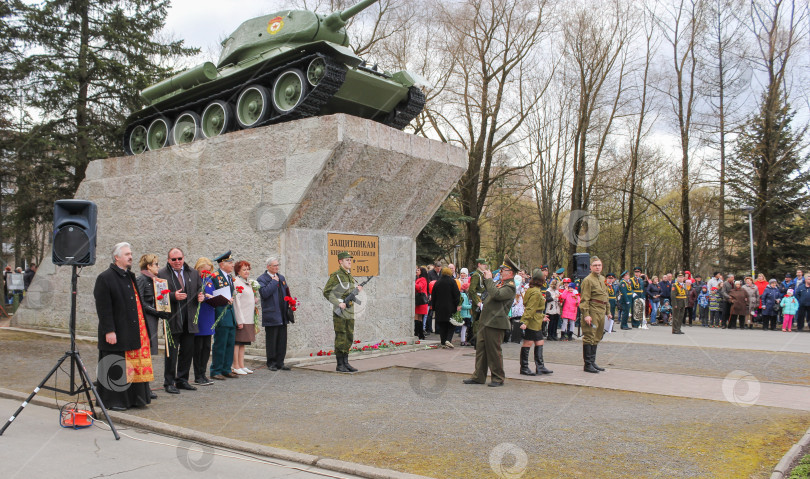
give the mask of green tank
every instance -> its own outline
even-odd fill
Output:
[[[326,16],[303,10],[288,10],[247,20],[222,43],[223,48],[217,65],[207,62],[177,74],[143,90],[141,96],[148,106],[128,116],[122,145],[127,154],[137,154],[175,144],[184,144],[234,131],[314,116],[345,113],[374,120],[401,130],[422,111],[426,99],[420,88],[424,83],[418,75],[405,71],[390,73],[370,67],[349,48],[349,38],[344,27],[348,20],[378,0],[363,0],[344,10]]]

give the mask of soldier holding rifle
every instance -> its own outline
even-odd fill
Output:
[[[358,284],[351,274],[351,268],[353,257],[349,252],[340,252],[338,256],[339,268],[331,274],[323,290],[323,295],[333,306],[333,322],[335,334],[335,343],[334,347],[337,365],[336,372],[356,372],[357,370],[348,363],[348,354],[353,343],[354,321],[354,302],[348,297],[353,296],[354,291],[361,292],[363,287]]]

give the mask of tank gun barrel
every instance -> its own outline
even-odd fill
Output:
[[[326,27],[335,31],[343,27],[347,22],[350,19],[377,1],[378,0],[362,0],[356,4],[341,11],[335,12],[329,15],[324,22]]]

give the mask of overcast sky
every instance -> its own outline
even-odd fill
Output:
[[[177,39],[185,40],[187,46],[200,47],[205,55],[207,49],[215,49],[215,54],[219,54],[219,42],[232,32],[245,20],[283,9],[283,2],[279,0],[172,0],[166,21],[165,31]]]

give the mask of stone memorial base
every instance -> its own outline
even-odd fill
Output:
[[[95,337],[97,326],[93,289],[97,274],[109,267],[113,245],[124,240],[132,244],[136,273],[138,258],[147,253],[157,254],[162,268],[166,265],[169,248],[180,247],[191,267],[201,257],[212,258],[229,249],[236,259],[251,262],[253,280],[265,270],[265,259],[272,255],[278,256],[292,293],[301,302],[294,325],[289,328],[289,356],[302,356],[333,347],[331,306],[321,294],[328,275],[328,233],[377,236],[379,274],[364,288],[356,315],[355,338],[364,341],[413,339],[415,238],[466,169],[466,151],[442,143],[398,131],[375,122],[346,115],[332,115],[231,133],[220,137],[133,156],[92,161],[75,196],[98,204],[97,264],[83,268],[78,284],[77,331]],[[69,325],[71,268],[44,261],[11,325],[65,331]],[[264,348],[264,332],[251,347]]]

